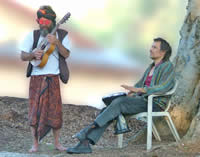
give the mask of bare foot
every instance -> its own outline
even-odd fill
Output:
[[[62,151],[66,151],[67,148],[64,147],[60,144],[56,144],[55,146],[56,150]]]
[[[29,153],[33,153],[38,151],[38,146],[33,145],[31,149],[30,148]]]

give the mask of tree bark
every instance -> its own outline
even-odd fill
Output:
[[[180,31],[180,39],[177,54],[173,61],[175,68],[176,74],[176,78],[179,83],[177,89],[175,93],[172,97],[172,107],[170,113],[177,129],[180,135],[184,136],[185,139],[191,138],[195,138],[197,134],[200,135],[200,125],[199,121],[200,117],[199,101],[200,97],[200,81],[199,83],[200,77],[200,0],[188,0],[187,13],[182,27]]]

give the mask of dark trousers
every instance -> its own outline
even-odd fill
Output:
[[[95,120],[95,123],[99,126],[91,130],[90,131],[87,135],[87,139],[93,144],[96,144],[104,132],[106,128],[110,125],[113,120],[121,114],[126,115],[132,115],[147,111],[147,100],[146,100],[142,97],[129,97],[125,96],[127,97],[120,97],[112,101],[112,103],[105,109],[99,114]],[[161,109],[157,104],[153,104],[153,111],[161,111]]]

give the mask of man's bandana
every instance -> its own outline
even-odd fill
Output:
[[[50,6],[44,6],[40,7],[40,8],[37,12],[37,16],[39,20],[41,17],[43,17],[52,21],[55,22],[56,17],[56,13],[54,12]]]

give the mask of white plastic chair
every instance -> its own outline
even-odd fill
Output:
[[[147,151],[151,150],[152,146],[152,130],[155,137],[158,141],[162,141],[161,140],[160,136],[152,120],[152,117],[167,117],[165,119],[174,137],[177,142],[180,141],[180,138],[178,133],[172,120],[170,115],[168,111],[171,105],[171,100],[169,100],[167,107],[164,111],[156,112],[152,112],[152,108],[153,100],[154,97],[163,96],[172,95],[175,91],[177,87],[178,83],[176,82],[174,87],[171,90],[164,94],[160,95],[149,95],[148,98],[148,111],[146,112],[139,113],[130,117],[130,118],[134,118],[139,119],[145,118],[145,121],[147,121]],[[118,147],[121,148],[122,148],[123,144],[123,134],[119,134],[118,137]]]

